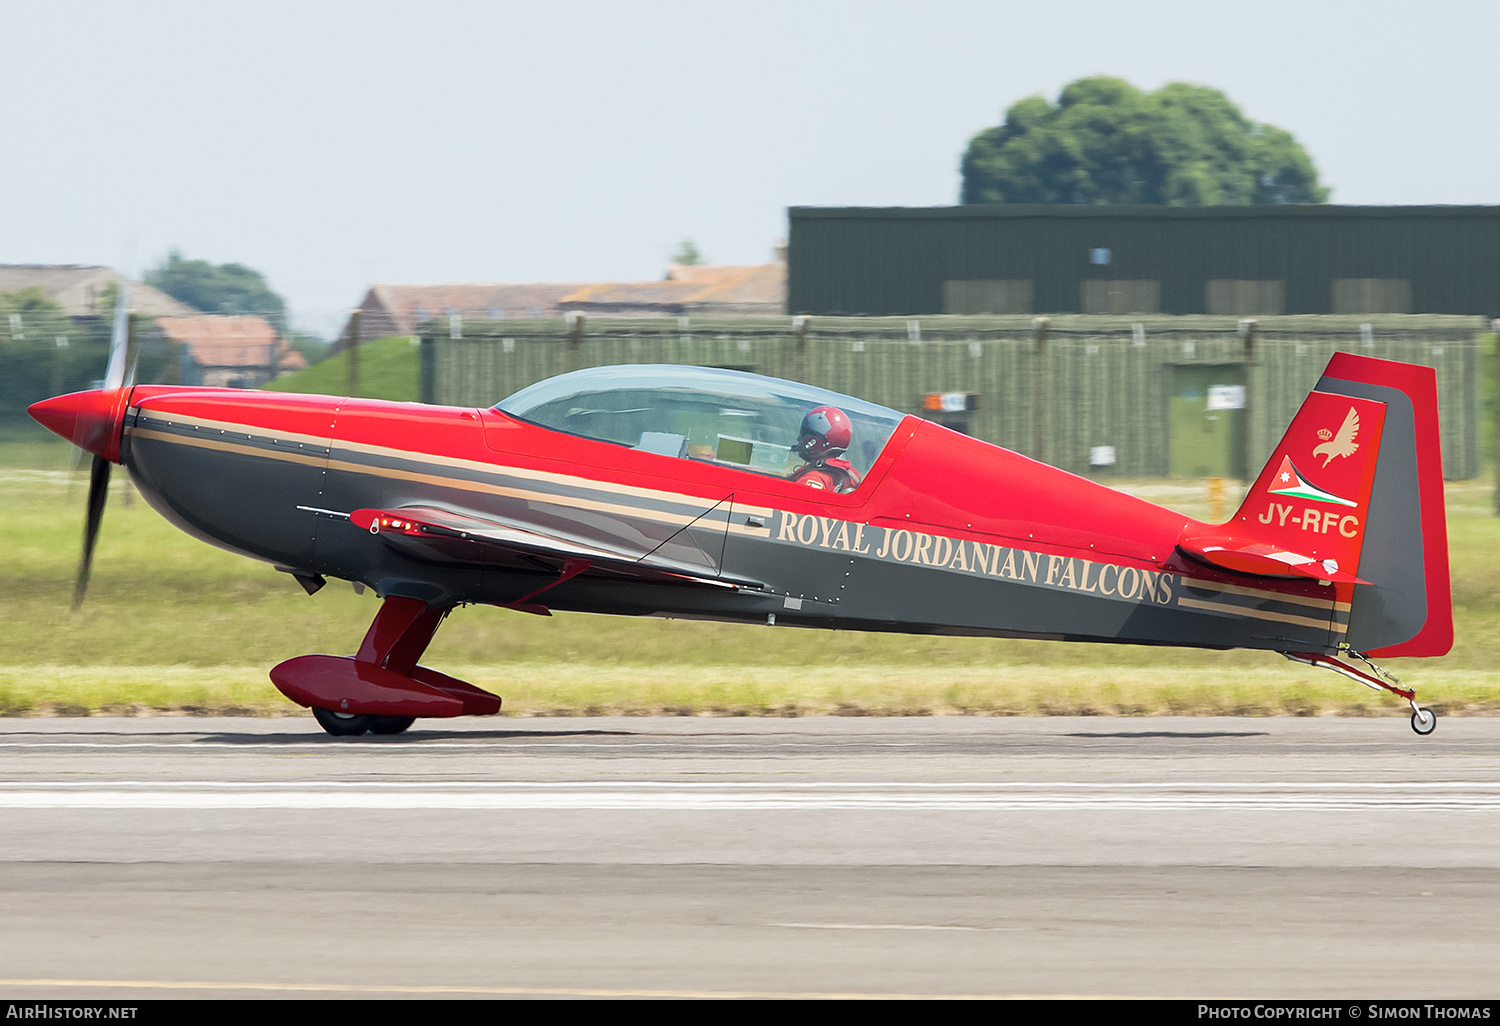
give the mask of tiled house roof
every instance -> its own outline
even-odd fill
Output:
[[[309,366],[303,356],[277,336],[275,329],[264,319],[258,316],[197,315],[185,317],[159,317],[156,325],[170,340],[184,345],[204,384],[240,381],[247,375],[257,379],[257,383],[274,377],[272,355],[274,351],[274,367],[277,372],[301,369]]]
[[[576,283],[461,283],[457,284],[377,284],[370,288],[361,304],[361,341],[397,335],[413,334],[423,321],[446,318],[452,312],[467,318],[509,319],[524,318],[551,318],[559,315],[558,300],[581,287]],[[346,326],[336,350],[347,344],[348,331]]]
[[[781,314],[785,308],[787,271],[784,261],[764,265],[718,267],[673,265],[664,280],[630,283],[538,283],[378,284],[369,288],[360,307],[360,342],[386,337],[415,334],[423,322],[442,321],[455,314],[467,319],[555,318],[570,310],[609,316],[656,316],[690,314]],[[350,331],[347,323],[332,352],[347,348]]]
[[[663,281],[627,283],[608,283],[585,286],[564,297],[558,305],[563,311],[574,310],[598,315],[749,314],[779,314],[785,311],[786,265],[778,262],[764,265],[712,267],[675,265]]]
[[[17,292],[31,288],[38,288],[46,298],[62,307],[64,313],[71,317],[110,316],[113,311],[101,309],[107,288],[122,280],[122,276],[109,267],[79,265],[0,264],[0,292]],[[194,315],[199,312],[154,288],[138,283],[131,283],[130,304],[137,312],[153,317]]]

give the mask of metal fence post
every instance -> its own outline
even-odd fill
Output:
[[[1032,394],[1033,416],[1032,458],[1046,463],[1046,419],[1048,399],[1047,341],[1050,322],[1047,317],[1036,317],[1034,321],[1033,381]]]
[[[1253,384],[1256,355],[1255,348],[1257,321],[1253,319],[1240,321],[1244,342],[1244,429],[1245,433],[1243,457],[1244,461],[1244,477],[1248,484],[1253,484],[1257,467],[1256,454],[1255,410]]]
[[[348,348],[347,377],[346,391],[350,397],[357,397],[359,389],[359,354],[361,327],[361,308],[354,308],[351,312],[349,327],[350,344]]]
[[[806,357],[806,346],[811,317],[804,315],[800,315],[793,318],[793,325],[795,337],[794,379],[800,382],[807,382]]]
[[[421,402],[428,404],[437,404],[436,360],[435,340],[432,336],[418,335],[419,351],[419,393]]]
[[[569,328],[567,365],[570,372],[581,368],[581,344],[587,315],[580,311],[568,311],[566,315],[567,324]]]

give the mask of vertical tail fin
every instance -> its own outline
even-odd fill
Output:
[[[1244,533],[1272,547],[1268,556],[1291,566],[1316,562],[1310,573],[1324,579],[1352,583],[1358,576],[1369,517],[1369,500],[1378,466],[1386,412],[1384,403],[1318,390],[1310,393],[1247,495],[1235,521]]]
[[[1453,630],[1435,374],[1434,369],[1338,352],[1297,414],[1233,521],[1236,534],[1254,539],[1289,565],[1288,553],[1312,558],[1320,571],[1309,575],[1353,585],[1347,641],[1354,650],[1382,657],[1440,655],[1451,649]]]

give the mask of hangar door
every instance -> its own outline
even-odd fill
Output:
[[[1170,471],[1173,476],[1245,478],[1245,440],[1248,427],[1245,406],[1245,375],[1243,364],[1206,365],[1172,365],[1172,389],[1170,403]]]

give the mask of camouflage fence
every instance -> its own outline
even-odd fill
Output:
[[[1046,320],[1024,316],[939,316],[916,318],[815,318],[494,320],[453,317],[421,326],[424,401],[485,407],[534,382],[569,370],[618,364],[673,363],[732,368],[819,385],[906,412],[945,421],[978,437],[1080,474],[1105,472],[1128,477],[1166,476],[1171,470],[1172,429],[1168,412],[1183,367],[1225,368],[1244,385],[1244,453],[1235,466],[1259,470],[1335,350],[1432,366],[1437,370],[1445,477],[1470,478],[1479,474],[1478,365],[1483,320],[1473,317],[1418,315],[1265,317],[1253,322],[1211,316],[1058,316]],[[966,410],[944,413],[925,410],[926,397],[935,393],[964,393]],[[1106,446],[1114,451],[1107,470],[1090,463]]]

